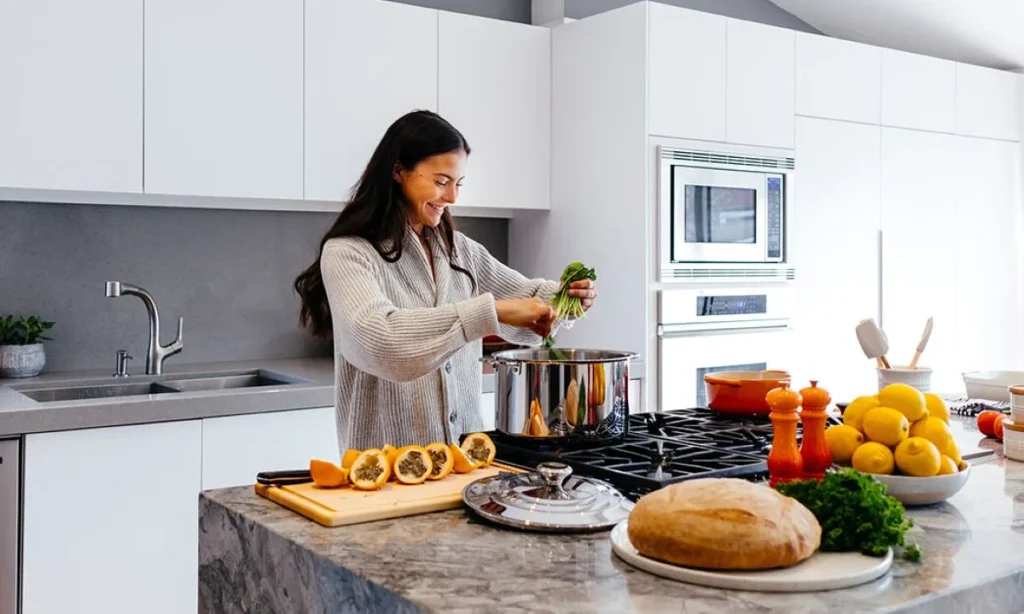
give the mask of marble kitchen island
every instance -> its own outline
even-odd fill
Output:
[[[964,489],[945,503],[907,510],[916,525],[908,536],[924,548],[922,563],[896,562],[889,574],[871,583],[840,591],[782,594],[716,590],[666,580],[631,567],[613,554],[607,532],[585,535],[548,535],[495,527],[460,510],[331,529],[323,528],[256,494],[250,486],[204,492],[200,499],[200,612],[254,612],[611,612],[919,612],[924,613],[1021,612],[1024,602],[1024,464],[1006,460],[998,449],[994,458],[976,464]]]

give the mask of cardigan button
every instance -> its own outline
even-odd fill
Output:
[[[457,414],[456,412],[452,412],[449,417],[450,423],[455,424],[457,420]]]
[[[451,373],[452,369],[452,365],[450,361],[446,362],[444,368],[447,373]]]

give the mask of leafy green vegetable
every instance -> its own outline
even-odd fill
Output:
[[[569,295],[570,285],[574,282],[586,279],[596,281],[596,271],[592,268],[588,268],[578,261],[568,265],[564,270],[560,279],[561,284],[558,290],[549,302],[553,306],[557,320],[575,320],[583,317],[585,313],[580,298]],[[548,336],[544,341],[544,347],[554,353],[556,358],[564,360],[566,356],[554,346],[554,337]]]
[[[813,513],[822,527],[821,551],[856,551],[873,556],[884,556],[890,547],[905,545],[905,533],[913,526],[913,520],[904,517],[904,508],[898,500],[886,493],[886,487],[873,477],[850,468],[843,468],[836,471],[829,471],[821,481],[807,480],[778,484],[776,490],[799,501]]]
[[[922,551],[920,547],[916,544],[912,544],[905,549],[903,554],[903,558],[908,561],[913,562],[919,562],[922,557]]]

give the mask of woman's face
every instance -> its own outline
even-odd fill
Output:
[[[464,177],[463,171],[467,157],[464,151],[460,151],[440,154],[424,159],[411,170],[400,169],[396,175],[410,209],[410,220],[415,230],[419,233],[425,227],[436,227],[440,222],[445,209],[456,202],[461,182]]]

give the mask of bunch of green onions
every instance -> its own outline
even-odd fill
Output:
[[[556,316],[556,322],[560,320],[571,321],[584,317],[585,313],[580,298],[569,294],[571,284],[577,281],[588,279],[596,282],[596,271],[592,268],[588,268],[580,262],[573,262],[564,269],[560,279],[561,284],[558,290],[549,302],[554,309]],[[552,351],[557,359],[564,360],[566,356],[554,346],[554,336],[548,336],[544,341],[544,347]]]

